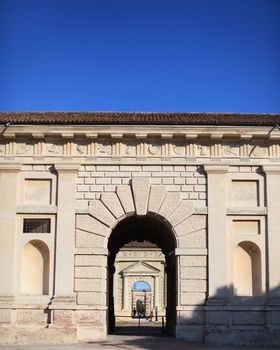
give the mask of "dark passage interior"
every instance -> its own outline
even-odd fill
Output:
[[[165,222],[161,218],[147,215],[142,217],[134,216],[129,217],[121,221],[112,232],[108,242],[109,257],[108,258],[108,327],[109,333],[115,332],[115,320],[113,284],[114,283],[115,263],[116,256],[120,249],[126,244],[132,241],[142,242],[145,241],[149,241],[157,245],[162,251],[165,256],[165,268],[167,280],[166,299],[167,299],[165,319],[165,332],[172,335],[175,333],[176,317],[176,262],[174,252],[175,254],[176,242],[171,227]]]

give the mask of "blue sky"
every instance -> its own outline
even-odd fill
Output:
[[[46,0],[0,0],[0,111],[65,110],[93,111],[97,110],[132,111],[177,111],[280,112],[280,0]]]

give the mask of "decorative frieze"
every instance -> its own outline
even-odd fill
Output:
[[[0,144],[0,157],[7,157],[11,156],[20,157],[31,157],[35,156],[50,157],[89,157],[94,156],[103,158],[106,157],[128,157],[163,158],[169,157],[176,158],[184,157],[203,158],[215,157],[229,159],[233,159],[245,157],[254,159],[263,158],[275,158],[280,157],[280,141],[274,141],[242,140],[238,142],[229,140],[223,140],[210,138],[210,140],[183,140],[174,138],[170,139],[160,138],[123,138],[117,139],[110,137],[106,138],[86,139],[67,138],[43,139],[19,139],[16,141],[2,140]]]

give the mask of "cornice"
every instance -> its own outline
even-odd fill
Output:
[[[0,162],[0,172],[19,172],[21,169],[22,165],[21,163],[11,162]]]

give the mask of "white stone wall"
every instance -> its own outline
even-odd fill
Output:
[[[88,131],[72,126],[70,132],[38,126],[32,136],[28,127],[18,126],[13,134],[8,134],[0,141],[0,237],[0,338],[3,343],[26,342],[70,342],[105,339],[107,332],[108,283],[107,276],[107,242],[113,227],[128,215],[154,213],[170,224],[176,238],[177,301],[175,306],[177,316],[176,337],[215,343],[256,344],[279,344],[280,306],[280,241],[279,237],[280,217],[280,150],[278,134],[268,128],[223,127],[207,128],[192,127],[183,129],[178,127],[139,128],[139,135],[136,129],[126,138],[122,136],[127,130],[97,129],[103,132],[100,138],[92,128]],[[49,248],[49,293],[45,295],[23,295],[20,290],[22,256],[25,245],[32,240],[41,240]],[[51,218],[51,230],[49,234],[22,233],[23,218]],[[50,198],[46,197],[48,190],[38,182],[38,193],[31,180],[51,181]],[[245,278],[238,278],[245,270],[255,283],[255,287],[250,289]],[[112,130],[112,138],[106,137]],[[249,275],[250,270],[254,271],[254,276]],[[158,201],[164,206],[160,210]],[[136,178],[142,181],[133,183]],[[149,138],[149,132],[155,133]]]
[[[182,199],[189,200],[195,203],[196,206],[206,207],[206,181],[205,174],[201,166],[181,165],[88,165],[82,166],[78,174],[77,185],[77,208],[88,208],[88,201],[95,199],[99,199],[103,192],[116,192],[116,185],[128,185],[132,178],[141,177],[146,177],[150,179],[151,185],[164,185],[168,192],[180,192]]]

